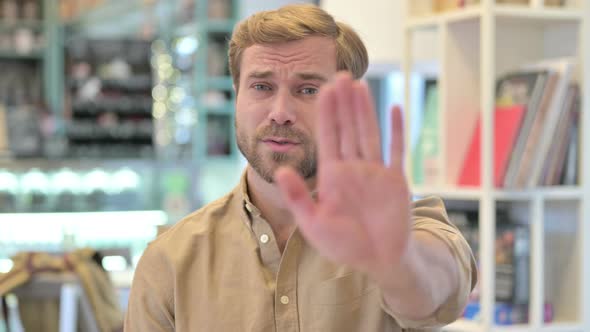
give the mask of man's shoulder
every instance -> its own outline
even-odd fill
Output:
[[[189,247],[198,244],[200,238],[211,236],[218,227],[225,227],[239,217],[238,202],[236,202],[235,191],[232,191],[224,196],[206,205],[185,217],[158,236],[157,238],[150,242],[147,249],[168,252],[177,252],[184,249],[185,246]]]
[[[171,294],[175,278],[190,278],[191,271],[188,267],[193,266],[195,262],[207,257],[216,246],[223,241],[222,234],[227,234],[226,230],[233,227],[240,220],[234,220],[239,217],[238,204],[234,193],[232,192],[185,217],[148,244],[139,261],[136,270],[137,280],[150,280],[166,289],[167,294]],[[223,231],[217,230],[223,227]]]

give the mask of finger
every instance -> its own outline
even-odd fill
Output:
[[[335,84],[336,85],[337,101],[337,117],[340,130],[340,145],[342,157],[341,158],[351,160],[360,158],[359,151],[358,135],[355,123],[355,112],[353,92],[354,92],[352,78],[349,73],[342,73],[337,76]]]
[[[399,170],[403,168],[404,156],[404,131],[401,108],[398,106],[394,106],[392,110],[391,119],[392,123],[391,136],[391,144],[390,148],[391,154],[391,168]]]
[[[318,147],[318,152],[320,163],[327,161],[340,159],[339,129],[336,117],[336,98],[334,88],[332,84],[327,84],[322,89],[318,98],[318,107],[319,117],[317,133]]]
[[[377,117],[373,100],[366,82],[360,82],[355,84],[355,95],[356,120],[360,143],[360,150],[362,157],[366,160],[382,162],[380,134]]]
[[[312,199],[311,195],[303,179],[291,167],[280,167],[275,173],[275,181],[287,206],[293,213],[295,217],[299,222],[306,223],[311,222],[314,214],[315,207],[315,203]]]

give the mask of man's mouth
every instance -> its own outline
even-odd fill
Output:
[[[273,137],[264,139],[262,140],[267,143],[272,143],[282,145],[295,145],[299,144],[298,142],[288,139],[284,138],[280,138]]]
[[[301,144],[297,141],[285,138],[277,137],[268,137],[262,140],[262,141],[271,151],[281,153],[287,153]]]

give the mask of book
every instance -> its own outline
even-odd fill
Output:
[[[542,92],[548,72],[545,70],[517,70],[519,71],[510,72],[502,76],[497,80],[496,87],[496,106],[527,105],[527,108],[532,108],[539,101],[539,97]]]
[[[439,94],[437,84],[430,84],[426,90],[426,99],[424,117],[422,129],[412,157],[412,178],[415,185],[433,184],[439,181],[440,176],[440,172],[439,121],[438,123],[439,114],[438,110],[439,104]]]
[[[559,185],[559,176],[566,161],[567,147],[571,136],[575,112],[579,107],[579,87],[574,84],[569,87],[566,95],[565,102],[556,127],[554,138],[551,143],[547,158],[545,161],[542,176],[538,185],[550,186],[555,185]]]
[[[515,215],[511,209],[511,205],[498,205],[496,212],[496,235],[494,243],[494,258],[495,272],[494,276],[495,291],[494,295],[495,305],[495,322],[499,325],[509,325],[525,323],[528,321],[528,314],[530,303],[530,254],[531,250],[530,227],[524,220],[516,219]],[[450,204],[448,212],[449,220],[462,232],[473,250],[474,255],[478,260],[480,256],[479,247],[479,213],[477,205],[471,206],[461,206],[457,204]],[[481,310],[479,292],[479,285],[482,281],[480,274],[479,284],[470,295],[468,304],[463,313],[463,317],[469,320],[479,320]],[[552,306],[548,301],[545,305],[545,322],[550,322],[553,318]]]
[[[559,79],[558,74],[553,72],[549,74],[546,85],[540,100],[538,106],[535,110],[531,110],[533,114],[527,117],[524,125],[526,132],[521,132],[518,139],[516,149],[510,162],[508,177],[504,184],[505,187],[523,187],[527,179],[531,169],[535,150],[542,134],[543,125],[546,120],[549,110],[551,101],[555,92],[555,88]]]
[[[495,280],[496,286],[495,295],[496,301],[514,304],[525,304],[529,301],[530,287],[530,243],[529,232],[527,226],[518,224],[513,222],[508,219],[501,219],[502,214],[499,214],[499,224],[497,225],[495,247]]]
[[[525,112],[525,107],[521,105],[512,106],[497,107],[494,114],[494,128],[493,132],[494,140],[494,184],[497,188],[502,186],[508,162],[518,133],[521,127]],[[481,115],[477,121],[476,127],[472,136],[469,146],[458,181],[458,185],[463,186],[481,186]]]
[[[579,176],[579,147],[580,149],[579,138],[580,133],[579,124],[579,118],[580,114],[579,111],[574,113],[574,118],[573,125],[571,129],[571,134],[570,139],[568,143],[568,148],[566,162],[565,167],[562,174],[560,183],[564,185],[577,185]]]
[[[500,79],[497,87],[496,96],[496,103],[501,106],[508,106],[517,104],[526,105],[526,113],[509,159],[503,182],[502,187],[510,187],[514,186],[529,133],[542,102],[546,91],[551,89],[552,80],[549,72],[544,70],[538,71],[523,71],[518,71],[509,73]],[[528,94],[523,92],[528,90]]]
[[[554,71],[559,74],[559,78],[555,86],[552,97],[546,110],[545,116],[544,120],[540,123],[539,133],[535,141],[530,142],[535,147],[530,150],[530,163],[527,167],[523,167],[520,172],[519,183],[521,187],[533,187],[537,186],[541,177],[544,162],[548,157],[549,148],[554,137],[557,124],[562,111],[566,94],[572,78],[572,74],[575,64],[575,60],[571,58],[561,58],[563,59],[550,60],[537,63],[530,66],[533,69],[549,69]]]
[[[528,305],[516,305],[507,303],[498,302],[494,304],[494,324],[505,326],[528,323],[529,319],[529,309]],[[463,318],[469,320],[475,321],[480,320],[481,310],[481,304],[478,302],[470,301],[467,305],[463,313]],[[543,319],[545,323],[551,323],[554,318],[554,309],[551,303],[548,302],[544,304]]]

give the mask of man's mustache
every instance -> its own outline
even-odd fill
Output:
[[[281,125],[273,124],[260,129],[256,136],[257,140],[262,140],[268,137],[279,137],[295,141],[302,143],[307,142],[308,139],[306,135],[301,131],[292,127]]]

